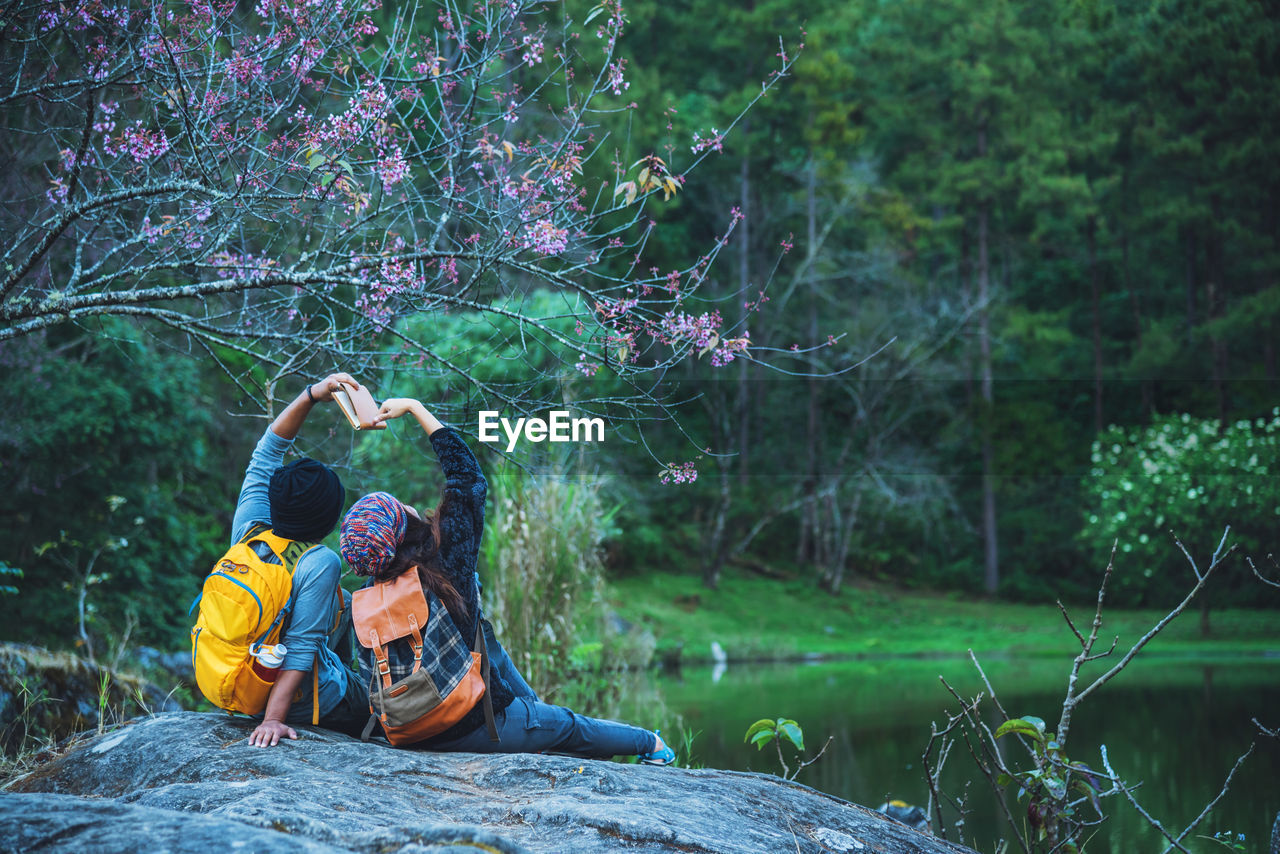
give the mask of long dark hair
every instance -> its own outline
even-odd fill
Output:
[[[376,581],[389,581],[416,567],[422,587],[430,590],[440,599],[455,622],[467,619],[468,612],[464,598],[444,574],[440,565],[440,532],[437,508],[420,519],[412,514],[407,514],[406,530],[393,558],[374,577]]]

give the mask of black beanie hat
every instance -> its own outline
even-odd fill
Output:
[[[304,458],[273,471],[270,481],[269,495],[272,529],[278,535],[287,539],[317,542],[329,534],[338,523],[344,500],[344,490],[337,474],[317,460]]]

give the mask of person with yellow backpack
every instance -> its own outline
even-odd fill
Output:
[[[292,725],[307,723],[357,736],[367,716],[367,698],[356,673],[351,670],[350,597],[338,584],[343,570],[337,553],[319,543],[337,526],[345,500],[344,490],[337,474],[318,461],[304,458],[285,465],[283,461],[315,403],[333,400],[333,393],[345,385],[358,389],[360,384],[346,373],[335,373],[301,391],[268,427],[252,454],[234,512],[231,547],[206,579],[198,604],[200,613],[192,632],[192,658],[198,686],[211,702],[229,711],[263,717],[248,739],[252,746],[267,747],[298,736]]]

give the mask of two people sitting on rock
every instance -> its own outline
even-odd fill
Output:
[[[355,574],[368,578],[367,587],[415,573],[419,584],[443,604],[457,635],[465,639],[481,636],[492,666],[488,682],[496,740],[489,734],[481,702],[476,702],[455,724],[419,743],[424,747],[438,751],[495,752],[551,752],[599,758],[633,754],[648,764],[669,764],[675,755],[657,733],[613,721],[592,718],[541,701],[516,668],[481,611],[477,558],[483,527],[487,482],[473,454],[458,432],[445,426],[416,399],[392,398],[382,403],[376,424],[411,414],[428,436],[445,478],[442,499],[436,508],[423,512],[385,492],[374,492],[356,501],[342,522],[340,551]],[[413,670],[417,659],[433,652],[418,653],[408,638],[388,644],[386,651],[390,672],[400,678]],[[371,650],[360,647],[362,678],[369,682],[378,676]]]
[[[476,566],[488,485],[473,454],[457,432],[444,426],[417,400],[402,398],[383,402],[376,423],[412,414],[429,438],[445,475],[444,496],[438,507],[424,514],[383,492],[364,496],[351,509],[342,525],[341,550],[353,571],[373,584],[416,572],[420,586],[444,604],[447,620],[462,638],[480,637],[492,664],[486,691],[497,741],[490,738],[482,703],[477,702],[450,727],[420,743],[441,751],[508,752],[557,752],[590,757],[633,755],[650,764],[670,764],[675,755],[657,733],[615,722],[591,718],[541,701],[518,671],[481,613]],[[329,467],[308,458],[284,465],[283,461],[315,403],[328,401],[345,385],[359,390],[359,383],[347,373],[335,373],[303,390],[269,426],[253,451],[235,510],[231,544],[249,542],[264,532],[298,545],[292,557],[291,604],[279,637],[287,650],[270,689],[262,719],[248,739],[252,746],[267,747],[298,736],[294,725],[308,723],[356,736],[369,718],[369,686],[373,684],[375,662],[367,649],[360,649],[363,675],[346,666],[351,659],[351,596],[340,587],[341,561],[331,549],[317,544],[337,526],[345,498],[340,478]],[[388,644],[389,669],[399,676],[410,672],[419,658],[440,654],[438,650],[417,650],[406,640]]]

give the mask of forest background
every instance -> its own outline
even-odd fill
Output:
[[[12,92],[4,101],[6,290],[0,356],[9,389],[0,419],[0,569],[24,616],[0,627],[0,636],[57,647],[128,643],[183,649],[188,605],[225,542],[243,465],[271,410],[329,369],[353,369],[381,396],[417,395],[469,435],[494,486],[486,572],[523,523],[563,532],[571,507],[593,517],[586,545],[613,578],[682,573],[714,590],[731,569],[799,579],[856,603],[868,584],[1034,602],[1091,600],[1113,542],[1119,542],[1111,602],[1161,608],[1180,600],[1189,572],[1169,533],[1207,554],[1229,523],[1244,553],[1269,554],[1280,506],[1276,350],[1280,257],[1280,13],[1252,0],[826,1],[581,3],[526,9],[570,21],[584,33],[616,20],[617,56],[597,90],[613,100],[590,116],[593,150],[570,170],[634,218],[609,234],[614,257],[586,256],[622,286],[697,279],[698,334],[670,333],[642,353],[614,330],[598,338],[598,365],[564,343],[626,301],[564,310],[559,275],[510,267],[453,283],[453,303],[389,299],[370,279],[347,283],[347,329],[374,315],[359,348],[320,344],[318,295],[292,282],[276,287],[302,324],[236,340],[199,325],[116,311],[79,315],[47,306],[90,238],[53,244],[37,266],[14,271],[41,207],[74,203],[85,147],[67,157],[86,112],[58,124]],[[432,494],[426,444],[352,435],[332,412],[316,413],[304,432],[304,451],[340,466],[352,496],[379,485]],[[607,441],[591,446],[522,445],[511,455],[473,441],[479,409],[540,415],[553,405],[607,417]],[[137,209],[148,247],[209,218],[179,187]],[[365,162],[313,150],[307,163],[341,191],[364,228],[379,226],[356,180]],[[1275,608],[1280,598],[1239,563],[1223,570],[1211,604]],[[124,80],[114,108],[178,137],[181,122]],[[227,262],[188,239],[165,273],[175,280]],[[519,156],[485,130],[449,155]],[[551,107],[507,121],[510,139],[554,126]],[[369,6],[374,32],[395,33],[407,5]],[[23,78],[14,21],[7,20],[4,64],[12,82]],[[177,151],[110,150],[150,170]],[[277,247],[308,239],[303,221],[278,225]],[[652,366],[637,407],[628,368]],[[189,304],[233,306],[239,295],[197,294]],[[424,32],[449,16],[452,6],[420,10]],[[556,256],[560,248],[526,242],[529,254]]]

